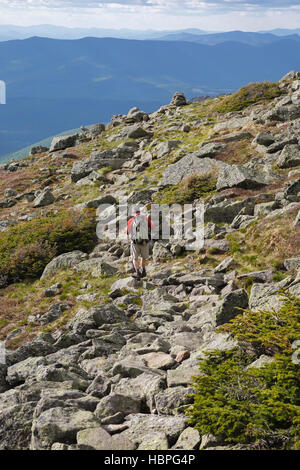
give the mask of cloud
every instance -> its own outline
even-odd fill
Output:
[[[271,29],[276,27],[295,28],[299,27],[300,13],[299,0],[0,0],[0,23],[25,25],[47,23],[70,26],[96,26],[104,28],[155,29],[182,29],[188,27],[197,27],[203,29],[221,30],[240,29],[252,30],[265,29]]]
[[[179,9],[181,10],[192,11],[204,9],[247,10],[250,6],[261,9],[268,8],[277,8],[286,9],[292,7],[299,7],[299,0],[203,0],[115,0],[0,0],[0,7],[6,7],[52,8],[100,8],[112,6],[115,7],[130,6],[151,8],[158,7],[163,10]]]

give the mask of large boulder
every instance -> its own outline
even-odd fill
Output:
[[[34,201],[33,206],[35,208],[47,206],[51,204],[55,201],[55,198],[51,191],[49,189],[45,189],[38,195]]]
[[[58,151],[59,150],[63,150],[67,148],[75,146],[78,137],[78,133],[73,135],[67,136],[62,136],[54,137],[51,143],[50,150],[50,152]]]
[[[56,257],[49,263],[46,266],[41,277],[41,280],[61,268],[65,267],[70,268],[83,261],[87,259],[88,255],[78,250],[62,254]]]
[[[76,436],[79,431],[89,428],[99,427],[100,422],[91,411],[79,410],[79,409],[71,406],[63,408],[58,407],[49,409],[43,412],[37,417],[34,419],[32,429],[32,438],[30,448],[32,450],[50,450],[53,443],[58,442],[69,444],[76,442]]]
[[[90,133],[94,139],[95,136],[96,137],[105,131],[105,125],[101,123],[99,123],[92,125],[90,128]]]
[[[111,436],[104,428],[99,426],[100,427],[94,427],[81,430],[77,434],[77,441],[78,445],[83,446],[88,449],[93,450],[97,450],[108,451],[113,450],[118,451],[123,450],[121,451],[135,450],[135,446],[130,440],[123,436],[117,435]]]
[[[282,151],[280,156],[277,161],[277,164],[279,168],[289,168],[297,166],[300,166],[300,146],[298,145],[286,145]]]
[[[99,258],[91,258],[91,259],[83,261],[79,263],[74,267],[77,272],[90,272],[93,277],[98,277],[102,275],[113,276],[118,270],[116,267],[106,262]]]
[[[34,411],[36,403],[30,400],[28,403],[13,404],[9,404],[0,411],[0,450],[28,450],[31,437],[31,429]]]
[[[219,175],[217,183],[217,190],[220,190],[233,187],[238,187],[246,189],[255,189],[260,188],[267,184],[266,178],[261,173],[261,172],[244,167],[236,165],[233,165],[224,167]]]
[[[279,106],[274,108],[269,111],[263,116],[265,120],[276,121],[283,121],[283,122],[291,120],[298,119],[300,116],[300,107],[296,105],[292,104],[292,105],[283,106]]]
[[[170,104],[172,106],[177,106],[175,107],[184,106],[188,103],[187,102],[184,94],[180,92],[176,92],[173,96],[171,101]]]
[[[227,145],[222,143],[217,142],[213,142],[211,143],[203,143],[199,145],[199,149],[195,154],[200,158],[208,157],[209,158],[213,158],[217,155],[225,151],[227,147]]]
[[[31,156],[45,152],[46,152],[50,149],[47,147],[43,146],[39,145],[39,146],[32,147],[30,151],[30,156]]]
[[[212,172],[217,173],[222,169],[229,166],[227,164],[220,161],[205,157],[200,159],[197,155],[197,152],[187,155],[175,163],[167,166],[163,173],[163,178],[161,184],[162,186],[171,185],[175,185],[181,182],[181,180],[190,175],[195,174],[199,176],[203,176],[208,174]]]
[[[193,387],[187,387],[179,386],[175,387],[169,388],[159,393],[155,397],[155,402],[157,411],[159,415],[176,415],[181,414],[186,406],[193,403],[193,399],[190,395],[196,391]]]
[[[136,413],[140,413],[142,405],[142,401],[140,398],[117,394],[113,393],[101,399],[96,409],[95,414],[99,419],[102,419],[116,414],[121,412],[124,416],[129,414]]]
[[[187,419],[182,416],[162,416],[142,414],[135,414],[133,415],[128,415],[130,428],[120,434],[133,442],[139,444],[142,442],[146,435],[158,432],[165,432],[170,444],[174,444],[179,436],[185,428]]]
[[[247,293],[244,289],[240,289],[232,292],[226,295],[222,301],[221,305],[217,313],[216,318],[217,326],[221,325],[228,322],[236,316],[241,313],[241,309],[247,309],[248,305],[248,297]]]

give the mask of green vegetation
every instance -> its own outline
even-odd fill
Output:
[[[162,190],[155,195],[154,202],[160,204],[172,204],[176,203],[181,204],[192,202],[196,199],[207,197],[213,194],[215,190],[216,186],[216,180],[211,173],[203,176],[199,176],[195,174],[187,177],[180,183],[176,185],[168,187]]]
[[[234,94],[223,97],[220,102],[216,104],[215,111],[222,113],[226,113],[235,111],[239,111],[251,105],[259,102],[265,100],[271,100],[283,94],[283,91],[279,87],[278,83],[266,82],[260,83],[251,83],[243,87],[238,91]]]
[[[29,221],[10,228],[8,231],[0,233],[0,277],[8,283],[28,278],[34,279],[40,275],[46,265],[53,257],[63,253],[79,249],[85,251],[91,250],[95,245],[97,240],[94,214],[94,210],[87,210],[81,214],[76,211],[61,211],[57,213],[50,213],[46,216]]]
[[[248,312],[238,316],[219,330],[231,333],[244,346],[230,351],[214,351],[207,353],[206,357],[200,361],[200,375],[196,380],[196,391],[193,404],[188,411],[191,424],[203,434],[209,433],[220,436],[227,442],[255,443],[256,447],[264,449],[276,448],[287,449],[300,449],[300,365],[292,361],[293,342],[300,337],[300,300],[292,296],[285,296],[283,305],[278,313],[272,311]],[[274,361],[259,368],[247,367],[262,354],[275,354]]]
[[[230,244],[230,251],[235,260],[240,266],[240,272],[248,272],[270,268],[272,265],[276,271],[281,271],[284,275],[284,270],[283,262],[285,259],[295,257],[300,255],[300,228],[293,229],[293,223],[299,209],[297,208],[278,216],[264,218],[254,222],[244,229],[230,234],[227,238]]]

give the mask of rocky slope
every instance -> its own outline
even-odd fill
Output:
[[[170,103],[149,116],[135,107],[126,115],[114,116],[109,126],[96,125],[82,135],[54,138],[50,149],[34,148],[28,158],[6,164],[0,170],[1,213],[0,228],[0,336],[6,347],[6,364],[0,364],[0,449],[125,449],[147,449],[258,448],[255,439],[239,444],[223,436],[200,432],[192,426],[184,411],[192,404],[199,359],[208,351],[244,350],[246,344],[225,328],[229,321],[242,315],[240,309],[279,311],[282,305],[281,289],[300,299],[300,73],[291,72],[277,84],[252,84],[233,95],[188,104],[182,94],[177,93]],[[112,213],[96,210],[104,203],[115,205],[126,195],[130,204],[205,202],[205,244],[202,250],[185,252],[184,244],[173,238],[154,242],[146,281],[136,281],[131,276],[128,240],[99,241],[96,236],[96,220],[109,225],[114,222]],[[250,367],[257,368],[274,361],[272,348],[262,349],[252,345]],[[293,338],[300,339],[299,322],[294,323]],[[272,448],[283,448],[277,441]]]

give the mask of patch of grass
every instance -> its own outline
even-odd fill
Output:
[[[0,274],[4,283],[9,283],[28,278],[34,279],[41,275],[45,266],[57,255],[78,249],[84,251],[90,251],[95,245],[97,241],[96,230],[95,214],[94,210],[87,210],[82,213],[75,211],[61,211],[57,213],[51,212],[47,216],[34,219],[30,221],[19,224],[10,228],[5,232],[0,232]]]
[[[278,83],[268,82],[263,82],[261,83],[251,83],[243,87],[238,91],[232,95],[224,96],[215,108],[216,111],[223,114],[236,111],[240,111],[249,106],[256,103],[263,101],[268,101],[280,96],[285,92],[281,88],[280,90]]]
[[[299,206],[280,216],[269,217],[257,221],[248,226],[245,230],[232,233],[227,238],[230,244],[230,250],[231,254],[241,267],[240,270],[243,272],[267,269],[272,266],[279,271],[283,270],[283,263],[285,259],[300,256],[300,227],[294,228],[293,225]]]
[[[215,192],[216,186],[216,178],[210,173],[203,176],[199,176],[195,174],[191,175],[186,178],[180,183],[176,185],[168,187],[160,191],[156,194],[154,198],[154,202],[160,204],[183,204],[191,202],[197,199],[204,198],[210,196]]]

